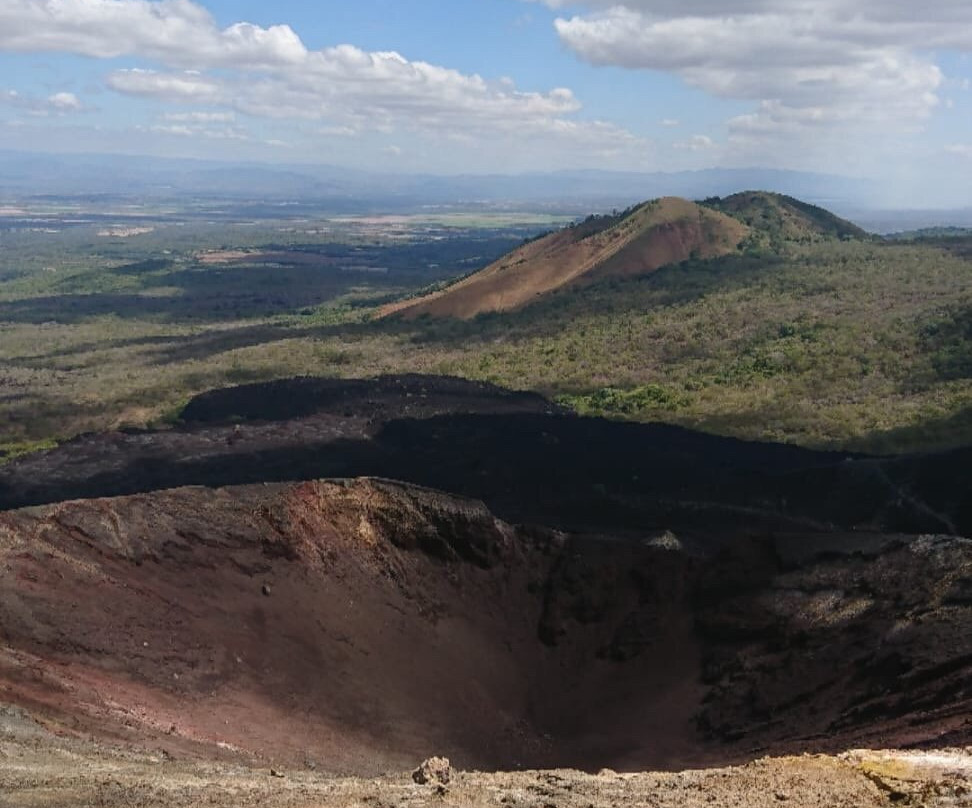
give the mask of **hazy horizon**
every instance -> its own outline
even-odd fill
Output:
[[[393,174],[502,175],[587,169],[646,173],[749,168],[822,173],[879,183],[884,208],[961,207],[971,205],[972,134],[967,126],[972,105],[972,5],[949,1],[919,8],[885,0],[759,0],[664,2],[635,0],[482,0],[478,2],[368,0],[324,9],[287,0],[272,4],[218,0],[3,0],[0,5],[0,148],[50,154],[103,153],[293,165],[321,164]]]

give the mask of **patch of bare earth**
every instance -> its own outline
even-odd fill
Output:
[[[243,250],[208,250],[196,254],[195,259],[200,263],[206,265],[220,265],[249,260],[254,257],[254,253]]]
[[[462,806],[466,808],[604,808],[626,805],[660,808],[779,808],[883,808],[887,806],[967,807],[972,793],[972,749],[953,749],[934,752],[854,752],[838,756],[805,756],[758,760],[743,766],[678,772],[625,774],[605,769],[594,775],[566,769],[494,773],[454,770],[421,783],[406,773],[384,775],[371,779],[334,777],[306,765],[291,767],[245,765],[216,759],[200,762],[157,750],[138,752],[60,737],[37,725],[24,712],[0,709],[0,808],[187,808],[204,805],[216,808],[307,808],[325,806]]]

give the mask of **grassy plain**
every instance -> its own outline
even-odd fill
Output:
[[[33,228],[8,223],[0,233],[0,449],[10,456],[86,431],[167,422],[189,396],[213,387],[301,374],[355,377],[403,371],[453,374],[543,392],[588,413],[678,423],[725,434],[822,446],[888,451],[937,447],[972,441],[972,238],[958,237],[884,243],[838,239],[786,244],[781,254],[744,254],[685,262],[640,279],[611,279],[586,288],[562,290],[525,309],[462,321],[422,319],[410,322],[376,321],[372,317],[379,303],[477,269],[558,220],[545,215],[442,214],[423,217],[368,217],[175,221],[142,216],[154,230],[125,238],[96,236],[100,223],[58,229],[58,214],[50,213],[52,224]],[[225,263],[206,263],[201,252],[212,249],[242,250],[247,254]]]

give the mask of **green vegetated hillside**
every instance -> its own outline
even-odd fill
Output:
[[[787,242],[806,242],[827,238],[850,239],[866,239],[869,235],[858,226],[820,207],[806,203],[788,196],[756,191],[747,191],[724,198],[715,197],[702,201],[702,205],[720,211],[741,221],[751,228],[750,241],[746,246],[782,249]]]
[[[258,316],[245,312],[205,321],[188,285],[165,298],[164,317],[151,308],[125,316],[103,313],[60,316],[50,294],[0,306],[0,370],[7,381],[6,419],[0,426],[0,445],[67,437],[84,430],[152,422],[176,410],[188,395],[217,386],[303,374],[351,377],[403,371],[453,374],[542,392],[587,413],[642,420],[662,420],[735,436],[880,451],[930,448],[972,442],[972,238],[882,242],[821,209],[775,195],[749,193],[696,205],[695,222],[717,221],[716,234],[742,237],[729,250],[695,251],[649,270],[628,272],[638,262],[619,262],[598,278],[596,263],[587,268],[584,280],[560,284],[511,309],[468,316],[376,317],[382,309],[348,299]],[[630,256],[644,254],[651,226],[616,235],[630,218],[650,216],[652,206],[640,206],[621,215],[592,219],[524,244],[510,255],[548,254],[609,233],[621,243]],[[176,316],[181,307],[193,312],[193,319]],[[367,292],[364,275],[355,288]],[[297,289],[285,296],[303,300]]]
[[[888,451],[968,442],[972,437],[972,263],[926,247],[835,241],[793,247],[786,256],[772,258],[735,255],[708,261],[688,261],[640,279],[610,281],[591,288],[561,293],[518,313],[485,317],[471,323],[450,320],[426,321],[410,338],[409,350],[440,359],[435,369],[541,390],[584,412],[645,420],[662,420],[745,437]]]

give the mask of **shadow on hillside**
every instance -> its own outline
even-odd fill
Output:
[[[72,294],[38,297],[22,300],[0,302],[0,321],[7,322],[36,324],[50,322],[76,324],[88,318],[112,314],[123,317],[162,316],[178,312],[183,303],[167,297],[146,297],[137,295],[112,293],[108,294]]]
[[[312,397],[295,410],[284,383],[274,398],[271,384],[211,393],[205,423],[194,421],[190,404],[187,426],[177,430],[83,437],[51,452],[11,464],[0,471],[0,507],[8,508],[81,497],[112,496],[187,485],[213,486],[365,475],[399,479],[483,500],[502,518],[578,530],[788,530],[879,529],[895,532],[972,533],[972,482],[964,472],[972,458],[972,447],[934,456],[875,458],[725,438],[668,425],[619,422],[532,410],[550,406],[537,397],[511,398],[480,387],[471,400],[460,392],[470,382],[424,378],[417,394],[401,382],[354,382],[342,398],[340,381],[323,387],[327,395],[303,391]],[[275,420],[296,415],[306,420]]]
[[[636,279],[609,279],[592,285],[561,290],[520,311],[484,314],[470,321],[422,318],[414,321],[396,319],[329,325],[289,326],[260,323],[234,326],[200,334],[127,338],[87,344],[21,359],[30,362],[105,348],[156,346],[150,360],[163,365],[209,358],[228,351],[284,340],[307,337],[344,339],[404,337],[416,345],[473,345],[511,336],[538,338],[562,333],[567,322],[588,316],[621,315],[629,311],[689,302],[731,284],[748,284],[756,276],[773,271],[781,259],[733,256],[719,259],[685,262]],[[291,314],[306,306],[316,306],[346,292],[357,278],[341,277],[311,282],[312,271],[297,267],[298,277],[231,268],[207,271],[185,270],[152,278],[148,283],[181,288],[184,294],[163,297],[115,293],[69,294],[0,302],[0,322],[76,324],[90,318],[110,315],[127,319],[149,318],[176,324],[229,323],[236,319]]]
[[[511,336],[537,338],[562,334],[566,323],[588,315],[623,314],[632,310],[644,310],[647,300],[654,306],[673,305],[689,302],[731,284],[744,285],[760,274],[774,271],[781,259],[736,257],[689,262],[660,270],[650,276],[637,279],[610,279],[590,286],[561,290],[524,309],[512,312],[483,314],[471,320],[421,318],[409,321],[396,318],[358,323],[300,327],[250,325],[204,334],[170,338],[154,352],[154,361],[164,365],[190,360],[204,360],[221,353],[275,341],[311,337],[320,339],[337,338],[349,340],[387,337],[404,338],[416,345],[473,345]]]
[[[167,345],[181,338],[166,335],[155,335],[151,336],[129,337],[117,339],[109,339],[56,348],[46,353],[26,355],[4,361],[11,364],[23,364],[38,363],[57,358],[82,355],[90,352],[126,348],[136,348],[150,346]]]
[[[897,453],[908,451],[923,451],[946,450],[957,446],[972,445],[972,404],[947,417],[928,419],[914,425],[868,434],[852,442],[851,448],[858,451],[879,455]]]
[[[202,361],[218,355],[242,348],[311,336],[315,333],[315,329],[297,328],[267,324],[254,324],[207,332],[202,334],[173,337],[148,352],[150,361],[158,365],[170,365],[195,360]]]
[[[149,274],[140,278],[140,287],[146,293],[89,291],[78,286],[84,279],[68,278],[56,289],[61,293],[0,302],[0,322],[33,323],[53,322],[75,324],[91,318],[110,315],[125,319],[152,318],[173,323],[223,322],[228,320],[289,314],[306,307],[316,307],[366,286],[379,292],[389,289],[398,290],[409,275],[391,278],[360,271],[343,271],[334,267],[250,266],[246,267],[215,267]],[[127,274],[129,267],[120,267],[114,273]],[[152,294],[156,288],[175,293]]]
[[[92,428],[92,423],[103,423],[104,407],[99,403],[80,402],[71,397],[50,392],[27,392],[6,394],[0,400],[0,422],[5,424],[6,443],[19,440],[38,441],[49,439],[53,436],[78,433]]]
[[[307,338],[327,339],[336,338],[351,341],[372,337],[405,335],[414,333],[416,326],[395,322],[372,322],[309,326],[292,326],[261,323],[208,331],[202,334],[170,337],[161,340],[158,348],[150,352],[150,360],[159,365],[170,365],[192,360],[201,361],[234,350],[288,340]]]
[[[307,301],[298,301],[285,294],[225,294],[196,298],[189,298],[181,295],[159,296],[113,293],[69,294],[0,302],[0,322],[37,324],[51,322],[66,324],[77,324],[92,318],[111,316],[127,319],[153,318],[175,323],[197,323],[227,321],[247,316],[265,316],[289,312],[296,307],[307,305]]]
[[[563,333],[567,323],[589,316],[621,315],[629,312],[685,304],[733,285],[747,285],[760,275],[771,273],[784,262],[778,257],[728,256],[722,258],[688,261],[662,268],[650,274],[635,278],[610,278],[588,285],[571,286],[557,290],[524,308],[515,311],[484,313],[470,320],[422,317],[408,322],[393,318],[386,322],[388,327],[411,325],[413,343],[421,344],[460,343],[464,345],[491,342],[502,337],[516,336],[543,337]]]

